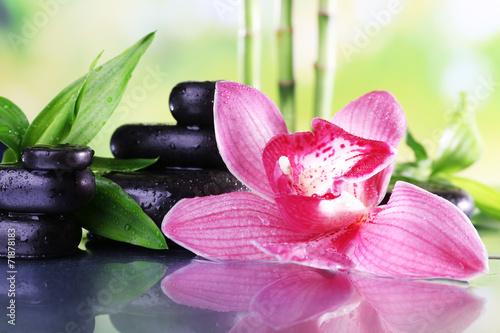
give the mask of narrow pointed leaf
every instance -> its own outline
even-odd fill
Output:
[[[96,192],[90,204],[74,213],[82,223],[82,227],[96,234],[115,240],[129,243],[153,249],[165,249],[167,248],[165,239],[156,225],[142,210],[138,204],[119,186],[106,178],[96,175]]]
[[[101,129],[114,111],[123,95],[129,80],[138,62],[153,40],[155,32],[153,32],[144,37],[135,44],[120,55],[95,69],[90,74],[83,99],[73,126],[66,140],[71,143],[84,145],[88,144]]]
[[[418,162],[424,160],[426,160],[428,157],[425,147],[416,140],[413,136],[408,128],[407,127],[406,138],[406,144],[411,148],[414,153],[415,157],[415,160]]]
[[[99,173],[116,172],[131,172],[139,170],[149,166],[155,163],[158,159],[121,159],[98,157],[94,157],[93,162],[91,166],[92,171]]]
[[[29,125],[27,118],[20,108],[11,101],[4,97],[0,97],[0,140],[17,155],[19,155],[21,150],[21,142],[25,132]]]
[[[70,132],[73,125],[81,103],[82,97],[85,91],[89,76],[93,70],[97,61],[100,57],[101,53],[96,58],[91,65],[87,74],[71,84],[62,91],[39,113],[26,132],[22,142],[23,148],[32,146],[38,144],[57,144],[67,142],[65,139]]]
[[[482,212],[500,221],[500,191],[499,191],[488,186],[472,180],[463,178],[456,177],[452,177],[451,180],[453,184],[469,192],[474,199],[475,204],[478,209]]]
[[[465,100],[462,106],[456,111],[450,124],[445,129],[439,141],[437,156],[432,165],[432,169],[433,174],[442,173],[446,173],[451,174],[462,170],[468,167],[477,161],[482,154],[484,149],[483,144],[476,122],[474,113],[466,109]]]

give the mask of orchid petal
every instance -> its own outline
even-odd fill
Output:
[[[340,229],[348,226],[355,222],[359,215],[364,215],[366,210],[363,204],[357,199],[347,192],[343,192],[339,197],[330,200],[326,199],[293,195],[281,195],[274,198],[284,221],[288,226],[300,232],[311,233],[322,233]]]
[[[295,265],[280,265],[276,263],[252,262],[210,262],[197,260],[164,278],[161,283],[162,289],[165,294],[177,303],[198,308],[224,312],[248,310],[253,297],[262,289],[278,280],[306,269],[307,268]]]
[[[438,284],[434,282],[392,279],[357,275],[349,275],[358,290],[373,307],[386,324],[389,332],[462,332],[478,318],[484,306],[484,300],[473,294],[470,289],[457,285]]]
[[[353,304],[348,304],[333,313],[324,315],[321,319],[324,321],[320,324],[321,332],[331,332],[354,333],[366,332],[375,333],[387,333],[388,331],[379,315],[375,310],[366,300],[356,304],[356,308],[352,308]]]
[[[273,192],[266,181],[265,169],[262,163],[262,152],[269,139],[279,133],[288,133],[285,122],[278,108],[269,97],[254,88],[233,82],[217,82],[214,100],[214,115],[216,139],[219,151],[229,170],[240,180],[252,190],[271,200]]]
[[[362,220],[354,223],[347,228],[338,231],[320,234],[315,237],[303,242],[296,243],[266,244],[262,242],[254,244],[259,248],[270,255],[274,256],[281,262],[295,263],[308,266],[322,269],[339,270],[344,270],[354,268],[352,261],[348,257],[356,245],[356,239]]]
[[[222,260],[255,260],[270,259],[271,257],[258,250],[251,243],[257,239],[266,243],[298,242],[311,238],[310,234],[298,233],[285,226],[276,205],[253,193],[247,192],[234,192],[216,196],[200,197],[181,200],[168,212],[163,221],[161,229],[166,236],[178,244],[207,259]]]
[[[397,181],[388,204],[370,221],[361,228],[358,238],[358,244],[351,257],[359,269],[383,276],[426,278],[432,278],[436,277],[468,280],[488,271],[486,249],[470,220],[455,206],[448,201],[410,184]]]
[[[350,103],[335,114],[331,121],[348,132],[367,139],[376,140],[385,142],[395,148],[397,148],[406,131],[406,117],[399,103],[393,95],[386,91],[375,91],[364,95]],[[387,169],[375,176],[358,184],[358,191],[356,195],[367,207],[375,207],[383,198],[387,189],[393,169],[394,164],[391,164]],[[352,193],[353,189],[352,185],[345,188]]]
[[[294,194],[310,196],[314,194],[322,196],[328,193],[339,195],[341,190],[339,181],[348,181],[352,182],[367,179],[382,170],[394,161],[396,154],[395,149],[383,142],[364,139],[351,134],[339,127],[327,121],[317,118],[312,121],[314,133],[304,132],[287,135],[283,134],[275,136],[269,141],[264,150],[263,159],[269,181],[274,192],[282,194]],[[290,181],[294,185],[295,193],[290,193],[290,187],[283,187],[282,175],[289,175]]]
[[[255,296],[250,305],[250,313],[257,319],[265,323],[278,330],[315,319],[327,312],[335,311],[355,295],[355,290],[347,275],[340,273],[335,274],[327,272],[323,272],[311,269],[301,271],[277,281],[264,288]]]

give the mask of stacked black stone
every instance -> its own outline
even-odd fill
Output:
[[[153,169],[138,172],[110,174],[106,176],[119,185],[138,202],[144,211],[160,226],[165,215],[175,203],[184,198],[213,195],[237,191],[248,190],[227,169],[218,151],[215,138],[213,109],[215,86],[215,82],[190,82],[181,82],[172,89],[169,101],[170,110],[177,123],[176,125],[156,125],[130,124],[117,128],[111,139],[111,150],[115,158],[159,158]]]
[[[81,239],[81,227],[77,220],[69,213],[85,206],[91,201],[95,191],[95,181],[94,174],[89,168],[92,162],[94,151],[87,147],[64,144],[52,146],[36,146],[22,150],[22,163],[0,165],[0,237],[6,241],[0,248],[0,256],[7,257],[12,254],[19,258],[46,258],[67,255],[75,252]]]

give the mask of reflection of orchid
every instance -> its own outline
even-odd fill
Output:
[[[228,260],[262,260],[275,258],[285,262],[296,262],[313,267],[334,269],[354,267],[359,270],[386,276],[399,276],[423,278],[434,277],[468,279],[487,271],[487,256],[485,248],[469,219],[452,204],[415,186],[402,182],[396,184],[389,202],[386,206],[376,207],[385,194],[393,168],[397,147],[406,130],[406,118],[399,104],[391,94],[386,92],[372,92],[349,104],[335,115],[331,122],[314,118],[312,125],[314,132],[288,134],[283,118],[274,103],[262,93],[252,88],[231,82],[218,82],[214,101],[215,131],[220,152],[230,171],[253,191],[181,200],[165,217],[162,228],[166,236],[183,246],[206,258]]]
[[[462,286],[441,284],[422,281],[402,280],[354,274],[335,273],[297,265],[282,265],[270,263],[214,263],[199,261],[193,263],[164,278],[162,282],[162,288],[166,295],[178,303],[194,307],[226,312],[233,311],[248,311],[230,332],[430,332],[462,332],[480,315],[484,301]]]

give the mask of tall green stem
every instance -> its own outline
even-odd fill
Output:
[[[336,0],[320,0],[318,17],[319,33],[318,59],[316,65],[316,74],[315,109],[315,116],[329,120],[332,115],[332,109],[334,86],[336,63],[336,42],[335,29],[333,15],[335,10]]]
[[[260,15],[259,8],[260,10],[259,0],[244,0],[243,21],[242,27],[240,30],[240,37],[239,54],[240,62],[239,66],[240,70],[240,81],[244,84],[252,86],[258,89],[260,88],[261,50]]]
[[[278,34],[279,77],[280,108],[290,131],[295,131],[295,87],[293,67],[293,41],[292,18],[292,0],[281,0],[280,23]]]

